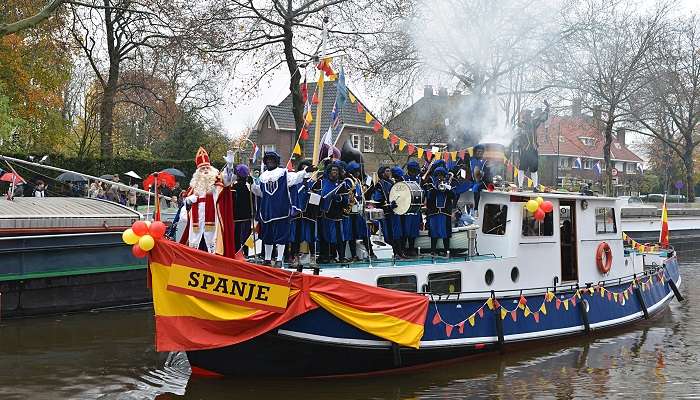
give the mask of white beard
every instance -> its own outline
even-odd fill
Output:
[[[209,192],[214,186],[216,179],[219,173],[219,171],[213,167],[209,167],[209,172],[204,174],[202,170],[198,170],[194,173],[190,182],[190,186],[193,190],[194,194],[201,196]]]

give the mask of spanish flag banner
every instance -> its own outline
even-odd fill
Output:
[[[668,218],[668,214],[666,202],[666,197],[664,194],[664,200],[662,209],[661,222],[660,238],[659,242],[663,248],[669,248],[669,235]]]
[[[299,273],[249,263],[203,252],[168,240],[158,240],[150,255],[149,267],[152,279],[152,288],[156,322],[156,346],[158,351],[185,351],[215,348],[240,343],[265,333],[308,311],[321,307],[339,319],[366,332],[401,345],[417,348],[423,335],[429,299],[424,296],[375,287],[340,279]]]

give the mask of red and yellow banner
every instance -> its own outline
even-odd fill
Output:
[[[417,348],[423,335],[428,302],[425,296],[379,288],[340,279],[298,273],[249,263],[202,252],[174,242],[159,240],[150,254],[150,268],[156,323],[156,344],[158,351],[184,351],[216,348],[243,342],[269,331],[310,310],[321,307],[345,322],[367,332],[398,344]]]

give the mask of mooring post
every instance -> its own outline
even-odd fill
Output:
[[[682,301],[685,299],[684,298],[681,294],[677,286],[673,280],[669,278],[668,281],[669,285],[678,301]]]
[[[645,319],[649,319],[648,309],[647,308],[640,289],[639,285],[635,285],[633,290],[634,290],[636,296],[639,302]]]

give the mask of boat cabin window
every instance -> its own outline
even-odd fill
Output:
[[[414,275],[399,275],[397,276],[389,276],[379,277],[377,280],[377,286],[383,288],[396,290],[408,292],[417,292],[417,277]]]
[[[461,290],[461,273],[458,271],[450,271],[446,272],[432,273],[428,275],[428,280],[429,292],[436,294],[444,294],[460,292]]]
[[[596,233],[617,233],[616,226],[614,208],[610,207],[601,207],[596,209]]]
[[[505,235],[507,218],[507,205],[499,204],[485,204],[483,216],[482,231],[484,234]]]
[[[533,214],[524,209],[523,211],[522,236],[526,237],[541,236],[553,236],[553,212],[547,213],[545,215],[545,219],[541,222],[536,220]]]

